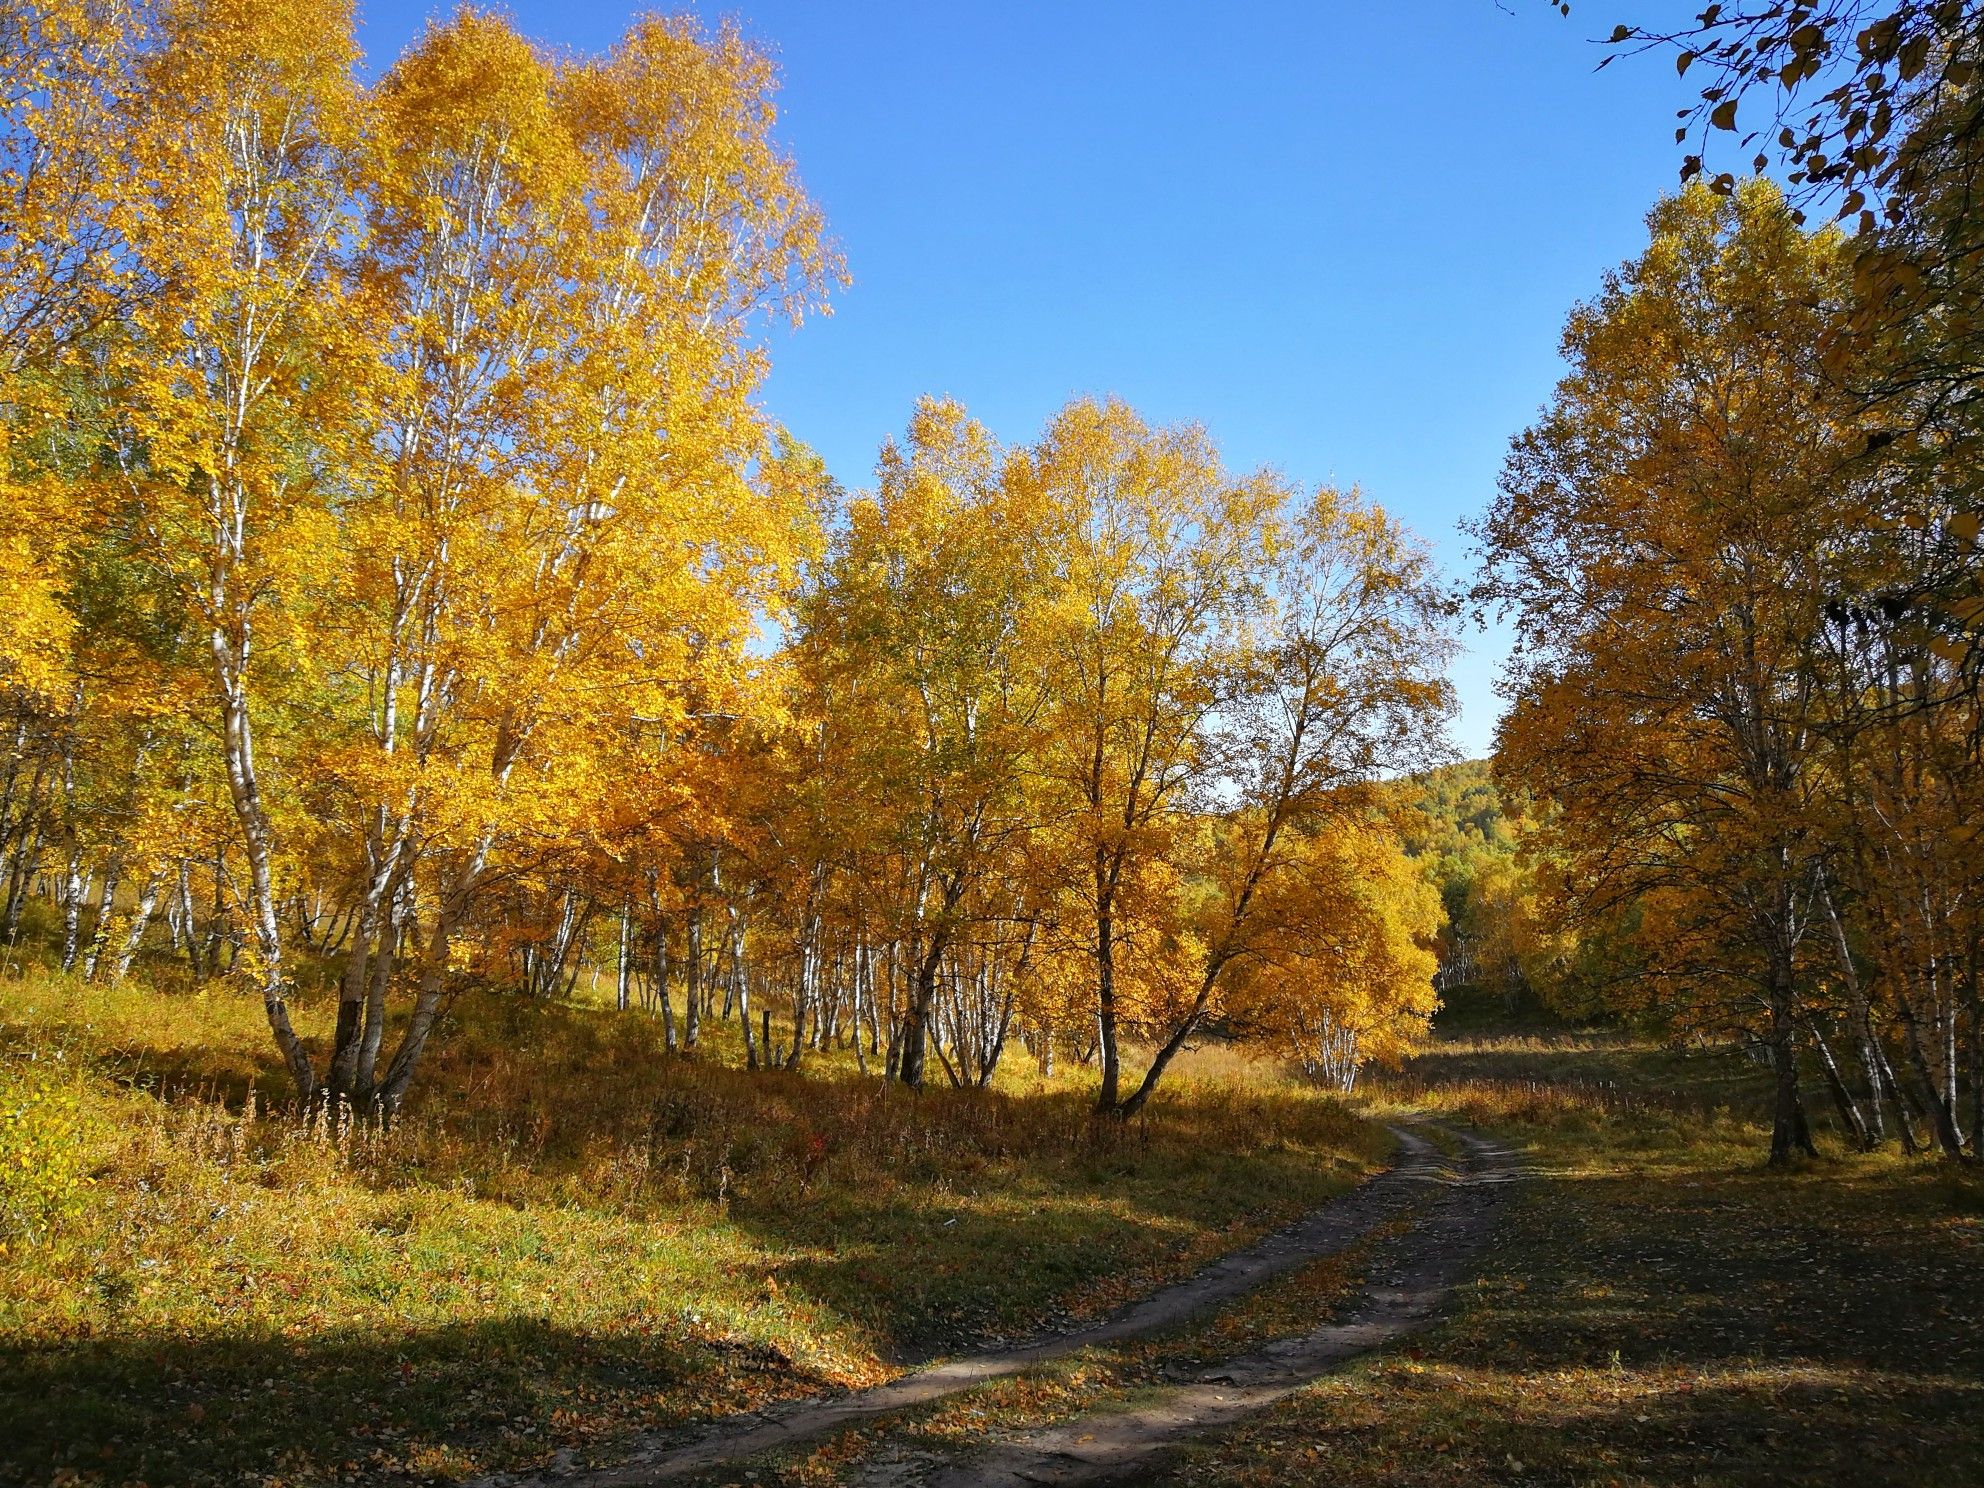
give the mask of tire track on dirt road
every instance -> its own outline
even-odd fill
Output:
[[[1312,1210],[1293,1224],[1098,1322],[1014,1347],[951,1359],[863,1391],[787,1403],[691,1430],[669,1430],[638,1440],[626,1461],[607,1468],[487,1476],[469,1488],[628,1488],[677,1480],[765,1452],[790,1448],[1019,1373],[1090,1347],[1138,1339],[1206,1313],[1312,1261],[1334,1253],[1429,1202],[1435,1209],[1454,1180],[1431,1141],[1404,1127],[1392,1127],[1400,1149],[1393,1167]],[[1305,1352],[1276,1365],[1232,1361],[1218,1372],[1233,1383],[1186,1386],[1150,1420],[1160,1435],[1187,1421],[1223,1422],[1239,1399],[1250,1399],[1292,1371],[1304,1370]],[[1075,1462],[1128,1453],[1150,1430],[1134,1430],[1126,1419],[1110,1418],[1107,1442],[1090,1427],[1061,1443],[1055,1431],[1040,1435],[1045,1460]],[[1393,1335],[1388,1315],[1361,1322],[1344,1338],[1371,1336],[1370,1348]],[[1014,1441],[983,1465],[988,1472],[1005,1472],[998,1462],[1010,1455],[1018,1465],[1031,1449]],[[985,1482],[1029,1482],[1037,1479],[1009,1475]],[[1402,1242],[1410,1246],[1426,1224],[1416,1224]],[[942,1482],[977,1482],[981,1478],[944,1476]]]
[[[1141,1338],[1193,1319],[1280,1276],[1342,1249],[1410,1212],[1450,1180],[1436,1145],[1409,1128],[1393,1127],[1400,1148],[1395,1164],[1347,1193],[1322,1204],[1301,1219],[1090,1326],[1042,1337],[1024,1345],[960,1357],[919,1369],[886,1384],[838,1396],[796,1400],[692,1430],[658,1433],[636,1442],[627,1460],[611,1468],[494,1475],[473,1481],[467,1488],[629,1488],[677,1480],[763,1453],[793,1447],[1022,1372],[1086,1348]]]
[[[1466,1151],[1465,1166],[1426,1207],[1409,1231],[1384,1243],[1374,1255],[1364,1292],[1342,1318],[1302,1336],[1283,1339],[1202,1372],[1198,1380],[1141,1393],[1129,1406],[1093,1411],[1050,1429],[1026,1433],[999,1443],[972,1459],[920,1474],[856,1475],[855,1482],[923,1483],[929,1488],[1036,1488],[1040,1485],[1148,1482],[1161,1457],[1189,1440],[1217,1434],[1361,1356],[1436,1322],[1451,1288],[1471,1271],[1490,1238],[1505,1186],[1517,1177],[1513,1153],[1475,1136],[1457,1134]]]

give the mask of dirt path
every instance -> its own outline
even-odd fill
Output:
[[[1347,1194],[1326,1203],[1301,1220],[1090,1327],[1044,1338],[1020,1347],[964,1357],[907,1374],[891,1383],[839,1397],[788,1402],[763,1412],[728,1419],[689,1435],[676,1430],[638,1443],[628,1461],[609,1470],[560,1472],[549,1476],[499,1475],[481,1480],[471,1488],[624,1488],[668,1481],[766,1451],[795,1446],[892,1412],[928,1403],[1089,1347],[1150,1335],[1208,1311],[1286,1272],[1341,1249],[1425,1201],[1430,1191],[1446,1192],[1455,1179],[1430,1142],[1408,1129],[1393,1128],[1401,1147],[1396,1165]],[[1236,1382],[1223,1393],[1237,1399],[1245,1360],[1219,1371]],[[1426,1231],[1424,1224],[1408,1235],[1416,1255]],[[1203,1413],[1219,1403],[1210,1399],[1186,1407]],[[1044,1448],[1053,1457],[1069,1456],[1059,1445]],[[1078,1457],[1103,1440],[1093,1434]],[[1266,1388],[1249,1373],[1247,1390]],[[1007,1476],[984,1481],[1021,1482],[1027,1478]],[[1437,1239],[1431,1250],[1450,1249]]]
[[[1146,1392],[1123,1409],[1090,1413],[1068,1423],[999,1443],[974,1460],[922,1473],[879,1462],[863,1482],[922,1483],[931,1488],[1021,1488],[1026,1485],[1148,1481],[1160,1455],[1192,1438],[1211,1434],[1274,1403],[1356,1357],[1421,1329],[1435,1319],[1449,1289],[1469,1271],[1491,1233],[1501,1187],[1515,1176],[1514,1159],[1506,1150],[1462,1134],[1467,1156],[1464,1171],[1453,1174],[1410,1231],[1384,1244],[1373,1257],[1370,1283],[1345,1319],[1207,1369],[1197,1381]]]

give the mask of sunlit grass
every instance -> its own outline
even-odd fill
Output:
[[[491,995],[457,1004],[410,1112],[395,1128],[328,1131],[287,1106],[255,998],[220,988],[164,994],[138,984],[112,990],[36,971],[0,982],[0,1077],[53,1081],[72,1112],[81,1162],[43,1234],[14,1226],[0,1288],[0,1413],[10,1424],[5,1461],[34,1477],[65,1469],[121,1480],[329,1482],[336,1474],[442,1476],[546,1461],[567,1446],[605,1453],[625,1434],[890,1375],[906,1360],[1112,1306],[1247,1240],[1363,1176],[1387,1139],[1333,1099],[1296,1088],[1186,1078],[1133,1124],[1092,1118],[1081,1078],[1049,1085],[1019,1067],[1005,1091],[889,1090],[826,1058],[804,1073],[741,1070],[719,1035],[701,1056],[665,1056],[651,1019]],[[329,1006],[320,996],[298,1010],[306,1036],[321,1036]]]
[[[1048,1363],[872,1425],[844,1431],[809,1447],[767,1456],[752,1465],[759,1479],[797,1488],[823,1488],[846,1481],[850,1467],[863,1475],[886,1470],[890,1458],[967,1458],[984,1445],[989,1433],[1025,1433],[1059,1425],[1089,1412],[1128,1408],[1170,1379],[1193,1377],[1205,1367],[1255,1350],[1272,1340],[1305,1333],[1330,1320],[1355,1294],[1374,1249],[1404,1228],[1403,1221],[1380,1227],[1342,1251],[1317,1258],[1266,1285],[1153,1337],[1085,1348]]]

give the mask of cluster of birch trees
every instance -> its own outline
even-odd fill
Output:
[[[985,1083],[1010,1043],[1095,1064],[1103,1109],[1136,1110],[1187,1041],[1209,1028],[1278,1039],[1340,1085],[1428,1017],[1437,900],[1398,848],[1384,779],[1438,752],[1450,608],[1419,545],[1359,496],[1226,471],[1201,431],[1151,427],[1118,403],[1077,401],[1028,446],[1004,449],[954,405],[929,401],[881,455],[873,492],[848,501],[760,406],[764,324],[819,308],[841,264],[774,131],[774,69],[735,29],[647,16],[604,56],[550,58],[493,14],[462,8],[365,86],[346,0],[0,0],[0,548],[0,873],[7,940],[38,932],[83,977],[123,978],[142,954],[253,983],[300,1097],[397,1108],[450,996],[472,983],[552,997],[610,978],[621,1007],[648,1009],[686,1047],[721,1020],[756,1064],[793,1065],[829,1046],[892,1078]],[[336,1002],[335,1021],[292,1016],[311,997]]]

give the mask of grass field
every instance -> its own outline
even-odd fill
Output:
[[[1667,1049],[1619,1030],[1504,1025],[1463,1003],[1435,1045],[1349,1108],[1212,1051],[1136,1124],[1092,1121],[1080,1079],[1048,1084],[1019,1068],[993,1093],[891,1090],[822,1059],[806,1074],[743,1071],[721,1041],[697,1057],[667,1057],[645,1017],[494,995],[458,1006],[413,1113],[391,1132],[325,1133],[287,1112],[256,1001],[225,990],[100,989],[33,971],[0,982],[0,1200],[8,1219],[0,1287],[0,1465],[21,1483],[314,1483],[420,1481],[612,1455],[627,1435],[888,1376],[906,1362],[1098,1311],[1181,1273],[1351,1184],[1383,1157],[1382,1120],[1412,1108],[1493,1131],[1523,1151],[1528,1167],[1486,1266],[1437,1330],[1317,1386],[1168,1470],[1177,1484],[1736,1484],[1984,1482],[1984,1178],[1940,1163],[1850,1153],[1822,1136],[1823,1157],[1785,1174],[1764,1170],[1763,1072],[1729,1051]],[[1170,1337],[1080,1355],[765,1467],[767,1480],[825,1485],[853,1462],[948,1458],[982,1436],[1129,1402],[1173,1367],[1308,1327],[1352,1294],[1361,1249],[1291,1276]]]
[[[1065,1358],[872,1426],[843,1431],[821,1443],[772,1454],[741,1469],[711,1474],[709,1482],[775,1482],[783,1488],[841,1488],[851,1482],[869,1483],[943,1464],[968,1460],[990,1435],[1025,1432],[1062,1423],[1092,1411],[1128,1409],[1168,1381],[1196,1376],[1208,1366],[1272,1340],[1312,1329],[1354,1296],[1372,1250],[1391,1231],[1387,1227],[1337,1254],[1309,1263],[1256,1292],[1221,1305],[1207,1315],[1153,1338],[1085,1348]]]
[[[575,1448],[605,1457],[624,1435],[889,1375],[903,1362],[1105,1308],[1243,1242],[1357,1180],[1382,1156],[1387,1139],[1337,1101],[1270,1083],[1186,1078],[1134,1124],[1092,1121],[1079,1080],[1049,1085],[1022,1073],[996,1092],[891,1090],[823,1061],[805,1074],[741,1071],[720,1043],[698,1057],[667,1057],[649,1019],[494,995],[457,1005],[411,1115],[391,1132],[326,1133],[288,1114],[257,1001],[233,992],[95,988],[34,971],[0,981],[0,1107],[9,1233],[0,1289],[0,1470],[16,1481],[305,1484],[426,1479],[551,1462]],[[326,1009],[317,1001],[302,1012],[310,1034]]]
[[[1732,1485],[1984,1483],[1984,1179],[1936,1162],[1856,1154],[1826,1142],[1823,1158],[1788,1174],[1766,1171],[1765,1075],[1732,1050],[1673,1050],[1620,1030],[1567,1028],[1532,1019],[1507,1033],[1463,1004],[1458,1029],[1371,1091],[1366,1108],[1379,1118],[1414,1109],[1497,1133],[1524,1153],[1526,1165],[1486,1266],[1458,1292],[1450,1321],[1319,1384],[1222,1439],[1192,1448],[1162,1470],[1169,1485],[1617,1485],[1626,1488],[1708,1488]],[[760,1481],[824,1487],[966,1455],[988,1432],[1027,1431],[1094,1409],[1132,1409],[1174,1362],[1214,1360],[1261,1339],[1306,1331],[1356,1295],[1364,1246],[1277,1283],[1200,1324],[1132,1348],[1098,1349],[764,1468]]]

